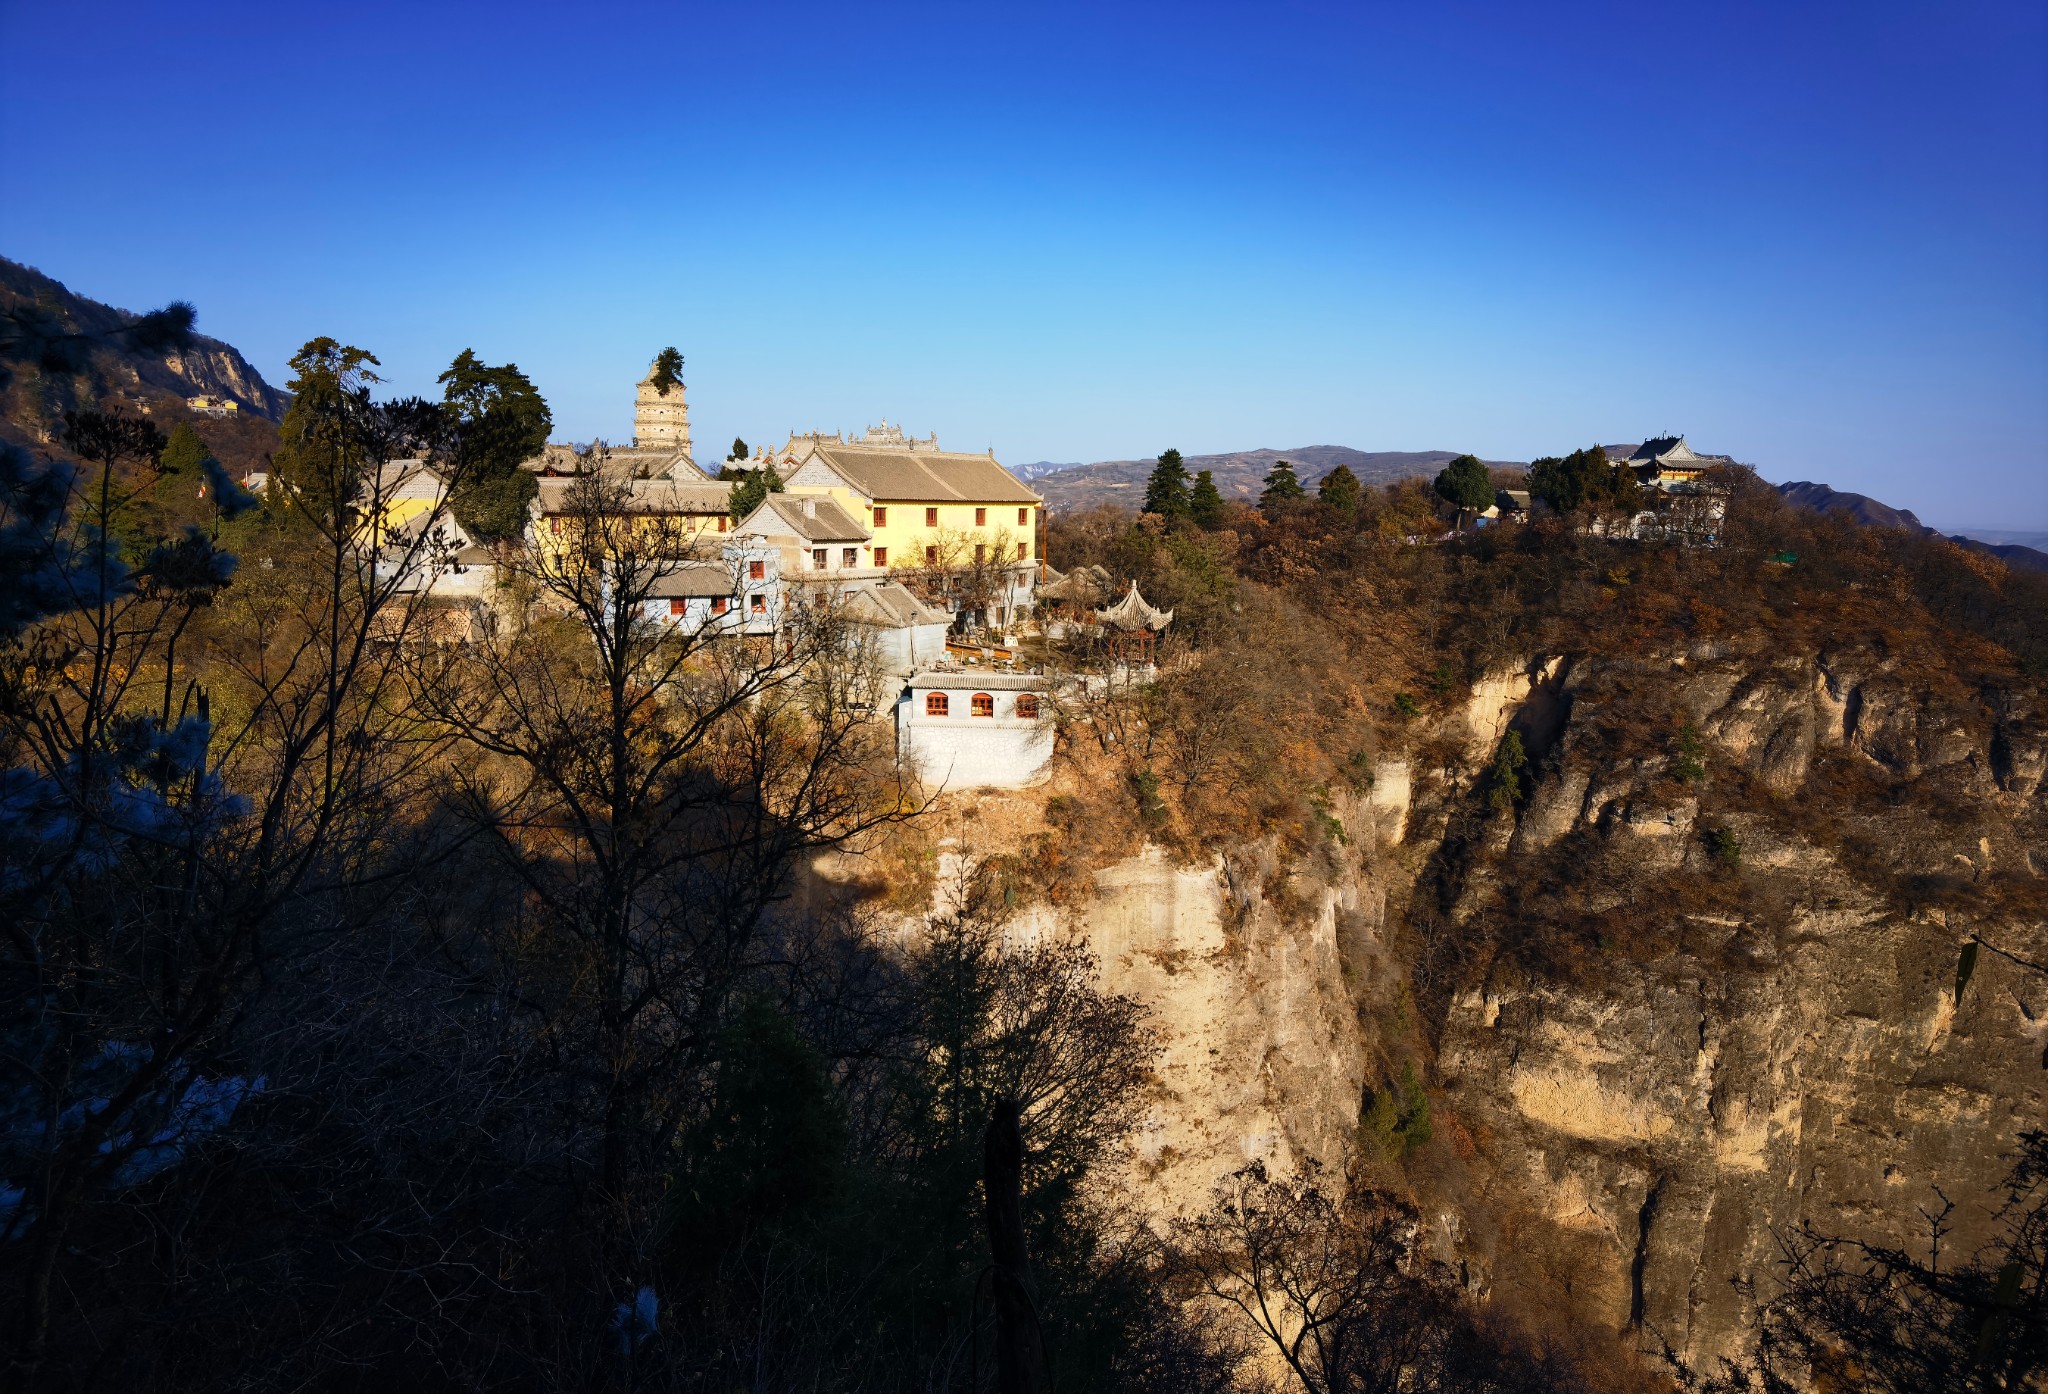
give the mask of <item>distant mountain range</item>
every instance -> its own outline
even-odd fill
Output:
[[[1343,446],[1315,445],[1288,449],[1260,449],[1224,454],[1186,456],[1184,462],[1191,476],[1203,470],[1211,471],[1218,489],[1225,498],[1251,499],[1259,495],[1264,477],[1280,459],[1289,461],[1304,484],[1312,486],[1340,465],[1346,465],[1364,483],[1380,485],[1410,478],[1435,476],[1458,451],[1362,451]],[[1034,483],[1055,510],[1083,508],[1105,503],[1136,505],[1142,498],[1146,481],[1157,463],[1155,459],[1105,461],[1088,464],[1063,464],[1043,461],[1012,467],[1013,472]],[[1487,461],[1489,465],[1522,468],[1522,462]]]
[[[85,372],[62,380],[22,371],[0,396],[0,436],[49,447],[63,410],[77,406],[120,407],[147,412],[165,426],[192,418],[211,447],[233,468],[254,468],[271,447],[290,396],[270,386],[233,346],[201,334],[185,352],[156,355],[103,348]],[[1457,451],[1364,451],[1332,444],[1185,457],[1190,475],[1208,469],[1225,498],[1255,499],[1269,470],[1281,459],[1291,461],[1303,483],[1312,488],[1339,465],[1348,466],[1363,483],[1381,485],[1405,479],[1434,477]],[[1077,464],[1042,461],[1010,467],[1015,474],[1034,483],[1054,509],[1067,510],[1109,503],[1137,507],[1156,460],[1138,459]],[[33,268],[0,256],[0,309],[33,304],[74,332],[102,333],[133,321],[138,316],[77,294]],[[1845,514],[1862,524],[1933,534],[1911,511],[1895,509],[1867,496],[1800,480],[1776,486],[1787,500],[1804,508]],[[1953,535],[1950,540],[2029,570],[2048,571],[2048,553],[2016,539],[2038,540],[2039,533],[1990,532],[1991,541]],[[201,394],[233,400],[241,407],[241,419],[195,419],[185,400]],[[1523,468],[1523,462],[1486,461],[1494,467]]]
[[[1842,514],[1866,526],[1892,528],[1936,536],[1945,536],[1922,524],[1913,511],[1896,509],[1862,494],[1836,490],[1824,484],[1799,481],[1777,485],[1780,495],[1795,504],[1815,511]],[[2015,543],[1992,543],[1961,535],[1945,535],[1959,545],[1994,556],[2011,566],[2029,570],[2048,572],[2048,552]]]

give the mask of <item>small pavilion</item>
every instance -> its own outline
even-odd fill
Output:
[[[1095,620],[1105,630],[1111,655],[1120,662],[1152,662],[1155,658],[1158,635],[1171,624],[1175,613],[1171,610],[1160,610],[1145,601],[1133,580],[1125,596],[1114,605],[1097,611]]]

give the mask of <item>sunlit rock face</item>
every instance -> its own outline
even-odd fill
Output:
[[[1780,1234],[1807,1220],[1830,1232],[1921,1246],[1936,1186],[1957,1202],[1953,1253],[1984,1239],[2017,1135],[2047,1118],[2048,980],[2004,962],[1955,1001],[1957,950],[1972,931],[2039,959],[2045,938],[2037,886],[1994,876],[2038,877],[2044,818],[2030,755],[2040,738],[2031,707],[2002,693],[1985,702],[1898,673],[1867,653],[1740,660],[1701,654],[1626,664],[1569,664],[1562,686],[1571,709],[1518,814],[1507,857],[1453,869],[1494,886],[1538,883],[1550,858],[1566,858],[1591,910],[1618,907],[1658,932],[1636,945],[1604,947],[1573,973],[1532,971],[1509,953],[1494,954],[1447,998],[1437,1043],[1447,1108],[1480,1139],[1473,1187],[1504,1237],[1481,1261],[1499,1285],[1564,1295],[1583,1313],[1701,1362],[1740,1350],[1748,1337],[1748,1308],[1736,1280],[1769,1280]],[[1675,732],[1698,732],[1704,774],[1680,778]],[[1488,912],[1483,897],[1458,900],[1476,929]],[[1630,731],[1631,706],[1652,729]]]
[[[1098,871],[1095,899],[1079,909],[1072,923],[1102,964],[1105,988],[1137,998],[1150,1008],[1162,1047],[1151,1108],[1134,1150],[1133,1191],[1153,1213],[1162,1217],[1202,1209],[1219,1179],[1254,1159],[1291,1174],[1307,1159],[1340,1168],[1364,1082],[1363,1038],[1346,991],[1337,931],[1341,895],[1326,890],[1305,920],[1285,920],[1267,903],[1246,898],[1232,888],[1238,873],[1222,863],[1177,868],[1155,847],[1142,854]]]
[[[1479,1298],[1589,1321],[1700,1363],[1743,1349],[1752,1336],[1741,1280],[1769,1284],[1781,1234],[1807,1221],[1830,1233],[1919,1247],[1937,1187],[1955,1202],[1951,1253],[1985,1240],[2018,1133],[2048,1121],[2048,979],[1986,955],[1959,1006],[1954,991],[1958,947],[1972,932],[2037,961],[2048,960],[2048,927],[2033,913],[2048,866],[2048,734],[2026,693],[1962,694],[1858,652],[1739,658],[1705,650],[1622,661],[1546,656],[1487,680],[1428,737],[1463,764],[1388,754],[1365,789],[1332,805],[1349,839],[1320,866],[1285,865],[1263,844],[1180,865],[1156,846],[1094,869],[1090,894],[1018,912],[1012,932],[1078,936],[1099,958],[1105,985],[1150,1007],[1163,1050],[1125,1184],[1132,1201],[1159,1220],[1205,1207],[1218,1178],[1256,1158],[1283,1172],[1361,1155],[1360,1101],[1402,1057],[1424,1062],[1438,1121],[1435,1141],[1374,1176],[1407,1191],[1428,1218],[1430,1243]],[[1485,806],[1489,762],[1510,730],[1530,754],[1527,789],[1512,812]],[[1527,952],[1516,936],[1572,932],[1581,940],[1570,962]],[[1033,794],[1003,795],[1014,823],[1034,821]]]

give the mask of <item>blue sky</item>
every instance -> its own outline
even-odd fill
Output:
[[[32,4],[0,0],[0,49],[10,56],[0,169],[0,249],[90,295],[139,310],[179,296],[277,382],[298,343],[324,333],[377,352],[394,391],[423,391],[461,348],[525,368],[552,403],[563,438],[628,435],[631,386],[663,344],[683,348],[700,458],[731,440],[889,420],[1019,463],[1334,443],[1369,449],[1462,449],[1509,459],[1671,430],[1764,470],[1870,493],[1942,527],[2048,528],[2048,17],[2038,0],[2009,4],[872,6]]]

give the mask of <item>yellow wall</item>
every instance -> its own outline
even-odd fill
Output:
[[[386,535],[409,526],[413,521],[433,511],[437,505],[437,501],[431,497],[401,498],[387,500],[382,511],[382,529]]]
[[[679,546],[686,550],[699,542],[732,536],[729,522],[725,533],[719,530],[720,515],[644,515],[635,515],[633,522],[637,530],[651,532],[664,523],[675,528]],[[533,534],[538,552],[551,559],[559,555],[567,546],[580,520],[568,515],[545,515],[533,525]],[[560,522],[560,532],[554,527]]]
[[[1027,560],[1038,561],[1037,542],[1038,506],[1012,503],[946,503],[934,505],[918,501],[877,500],[873,503],[846,486],[790,485],[787,492],[795,496],[830,496],[872,532],[871,547],[886,548],[888,566],[917,568],[924,566],[926,548],[932,545],[966,547],[968,555],[953,562],[970,561],[972,546],[1007,543],[1006,561],[1014,561],[1017,543],[1028,543]],[[878,505],[886,510],[886,522],[878,527],[873,522],[872,509]],[[987,508],[987,524],[978,528],[974,521],[976,507]],[[927,507],[938,509],[937,528],[927,526]],[[1020,508],[1027,521],[1018,523]]]

